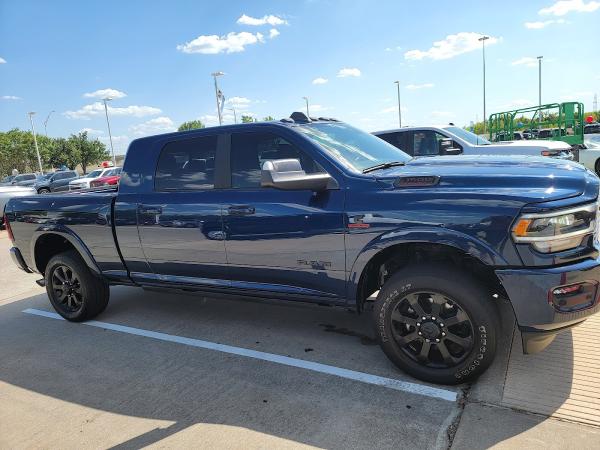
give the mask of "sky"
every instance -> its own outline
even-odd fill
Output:
[[[400,81],[403,125],[423,125],[453,122],[462,126],[483,118],[482,48],[478,38],[486,34],[487,114],[538,103],[538,70],[536,57],[542,55],[542,103],[581,100],[590,112],[595,92],[600,95],[600,0],[471,2],[458,0],[449,2],[299,0],[279,1],[64,1],[0,0],[0,132],[13,128],[30,129],[28,111],[35,111],[36,132],[56,137],[84,131],[108,144],[108,133],[102,98],[109,96],[110,123],[116,153],[124,153],[132,138],[172,131],[184,121],[200,119],[208,126],[218,125],[212,72],[223,71],[218,83],[226,99],[224,122],[233,123],[233,111],[261,118],[269,115],[279,119],[305,108],[303,97],[308,96],[311,116],[334,117],[371,132],[398,126],[396,79]]]

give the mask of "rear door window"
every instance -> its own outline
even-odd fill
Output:
[[[215,160],[217,149],[217,136],[206,136],[171,142],[165,145],[160,154],[155,177],[155,190],[160,191],[184,191],[213,189],[215,176]]]

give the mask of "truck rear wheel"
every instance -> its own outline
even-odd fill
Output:
[[[491,294],[475,280],[459,271],[440,265],[418,265],[400,270],[387,281],[378,294],[373,313],[376,335],[383,350],[390,360],[402,370],[419,379],[433,383],[458,384],[474,380],[486,370],[494,359],[499,322],[497,311],[491,300]]]
[[[93,318],[99,314],[106,308],[109,298],[109,287],[105,280],[95,277],[76,251],[68,251],[52,257],[46,268],[45,273],[46,288],[49,299],[56,311],[64,318],[70,321],[79,322]]]

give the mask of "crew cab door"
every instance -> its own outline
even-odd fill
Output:
[[[221,215],[222,195],[218,187],[216,168],[219,157],[219,136],[215,134],[176,140],[167,143],[160,152],[154,180],[154,190],[141,195],[137,208],[138,232],[143,251],[150,268],[161,281],[186,282],[186,280],[176,277],[187,277],[192,284],[201,283],[202,279],[223,278],[223,272],[226,268],[226,258],[223,237],[223,227]]]
[[[79,175],[75,172],[71,171],[67,171],[63,172],[58,172],[52,177],[49,188],[53,192],[60,192],[68,190],[69,182],[76,178]]]
[[[325,171],[317,161],[293,142],[293,137],[284,138],[277,132],[257,131],[231,134],[229,160],[230,188],[223,191],[223,214],[226,249],[232,286],[292,297],[320,297],[334,301],[344,297],[345,287],[345,259],[343,205],[344,191],[339,189],[317,193],[309,190],[282,190],[261,187],[261,166],[267,160],[296,158],[300,160],[303,170],[308,173]]]

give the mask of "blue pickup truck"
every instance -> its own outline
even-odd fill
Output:
[[[540,351],[551,342],[556,333],[579,323],[599,310],[600,264],[597,239],[599,177],[577,164],[548,158],[469,156],[414,159],[382,140],[336,120],[295,114],[281,121],[218,127],[146,137],[130,143],[118,190],[11,198],[5,213],[15,263],[24,271],[41,273],[53,308],[67,320],[82,321],[95,317],[107,307],[110,285],[130,285],[144,288],[301,301],[352,308],[371,321],[381,348],[395,365],[418,378],[437,383],[459,383],[472,380],[485,371],[494,358],[499,328],[498,301],[510,300],[527,354]]]

